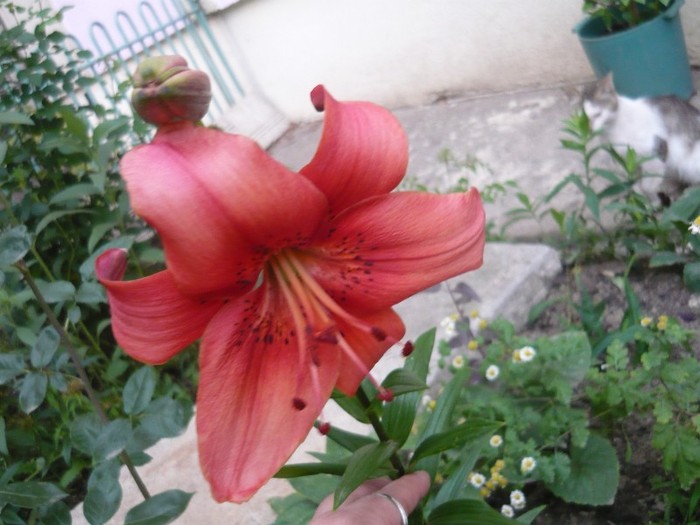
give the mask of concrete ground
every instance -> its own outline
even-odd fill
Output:
[[[446,100],[428,106],[398,109],[394,112],[406,129],[410,145],[410,161],[406,186],[419,185],[443,191],[453,186],[463,177],[479,188],[513,180],[532,197],[541,196],[581,164],[576,156],[559,146],[563,122],[579,104],[575,88],[554,88],[533,92],[509,93],[477,98]],[[481,299],[471,305],[487,320],[502,316],[522,326],[531,306],[543,298],[552,279],[561,270],[557,252],[540,243],[487,243],[483,267],[419,294],[396,307],[408,326],[407,338],[413,338],[456,311],[446,287],[465,283]],[[154,460],[138,470],[152,493],[177,488],[195,493],[187,511],[176,523],[183,525],[220,524],[268,524],[274,522],[274,514],[265,501],[270,497],[289,494],[291,488],[282,480],[273,480],[245,505],[215,504],[198,468],[194,424],[188,430],[180,437],[159,442],[149,453]],[[292,168],[300,168],[312,157],[322,124],[312,123],[291,128],[270,150],[271,154]],[[122,509],[109,524],[123,523],[126,511],[141,500],[133,483],[124,471],[123,478],[124,495]],[[291,461],[311,461],[307,452],[324,449],[324,438],[313,430]],[[496,224],[502,224],[507,210],[516,205],[513,195],[487,206],[487,217]],[[511,234],[535,238],[554,226],[531,222],[517,225]],[[378,364],[375,373],[380,378],[403,361],[396,347]],[[354,420],[345,425],[346,419],[331,402],[324,413],[325,418],[338,427],[352,429]],[[446,151],[460,161],[446,165],[437,159]],[[86,523],[79,508],[75,510],[73,524],[82,525]],[[574,202],[574,195],[563,195],[559,205],[568,206]]]

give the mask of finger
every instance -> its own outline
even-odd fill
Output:
[[[380,492],[387,494],[397,499],[402,505],[408,514],[412,512],[421,500],[427,493],[430,487],[430,477],[428,473],[424,471],[419,471],[404,476],[385,485]],[[386,500],[389,505],[394,506],[389,500]],[[393,512],[397,512],[395,508]]]
[[[390,479],[385,477],[367,480],[350,494],[343,503],[343,505],[347,505],[359,499],[376,492],[383,488],[390,483]],[[334,495],[332,492],[320,503],[314,515],[315,516],[319,516],[332,510]]]

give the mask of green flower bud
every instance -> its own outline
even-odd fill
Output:
[[[148,57],[140,63],[133,77],[134,88],[132,94],[132,104],[137,114],[148,122],[158,126],[183,121],[198,122],[206,114],[211,98],[211,88],[208,76],[204,72],[188,69],[186,59],[176,55]]]

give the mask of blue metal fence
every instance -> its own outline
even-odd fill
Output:
[[[205,15],[195,0],[160,0],[160,9],[155,8],[151,1],[143,0],[138,4],[138,13],[116,12],[114,26],[110,29],[100,22],[92,22],[90,29],[90,45],[86,46],[75,40],[77,46],[83,48],[91,47],[96,56],[85,64],[85,68],[100,81],[98,89],[86,88],[85,95],[87,99],[110,105],[116,112],[125,113],[130,110],[123,94],[125,82],[129,80],[139,60],[145,56],[168,54],[177,54],[183,56],[192,68],[207,72],[212,80],[212,103],[206,119],[207,123],[213,123],[222,115],[245,96],[244,90],[226,58],[210,27]]]

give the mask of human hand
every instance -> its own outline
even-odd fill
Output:
[[[355,490],[350,495],[336,511],[332,511],[333,501],[333,494],[325,498],[318,507],[310,525],[390,525],[403,525],[407,523],[398,507],[389,496],[395,499],[405,511],[407,515],[411,513],[418,503],[428,492],[430,485],[430,478],[427,472],[419,471],[404,476],[394,481],[387,478],[380,478],[367,481]]]

